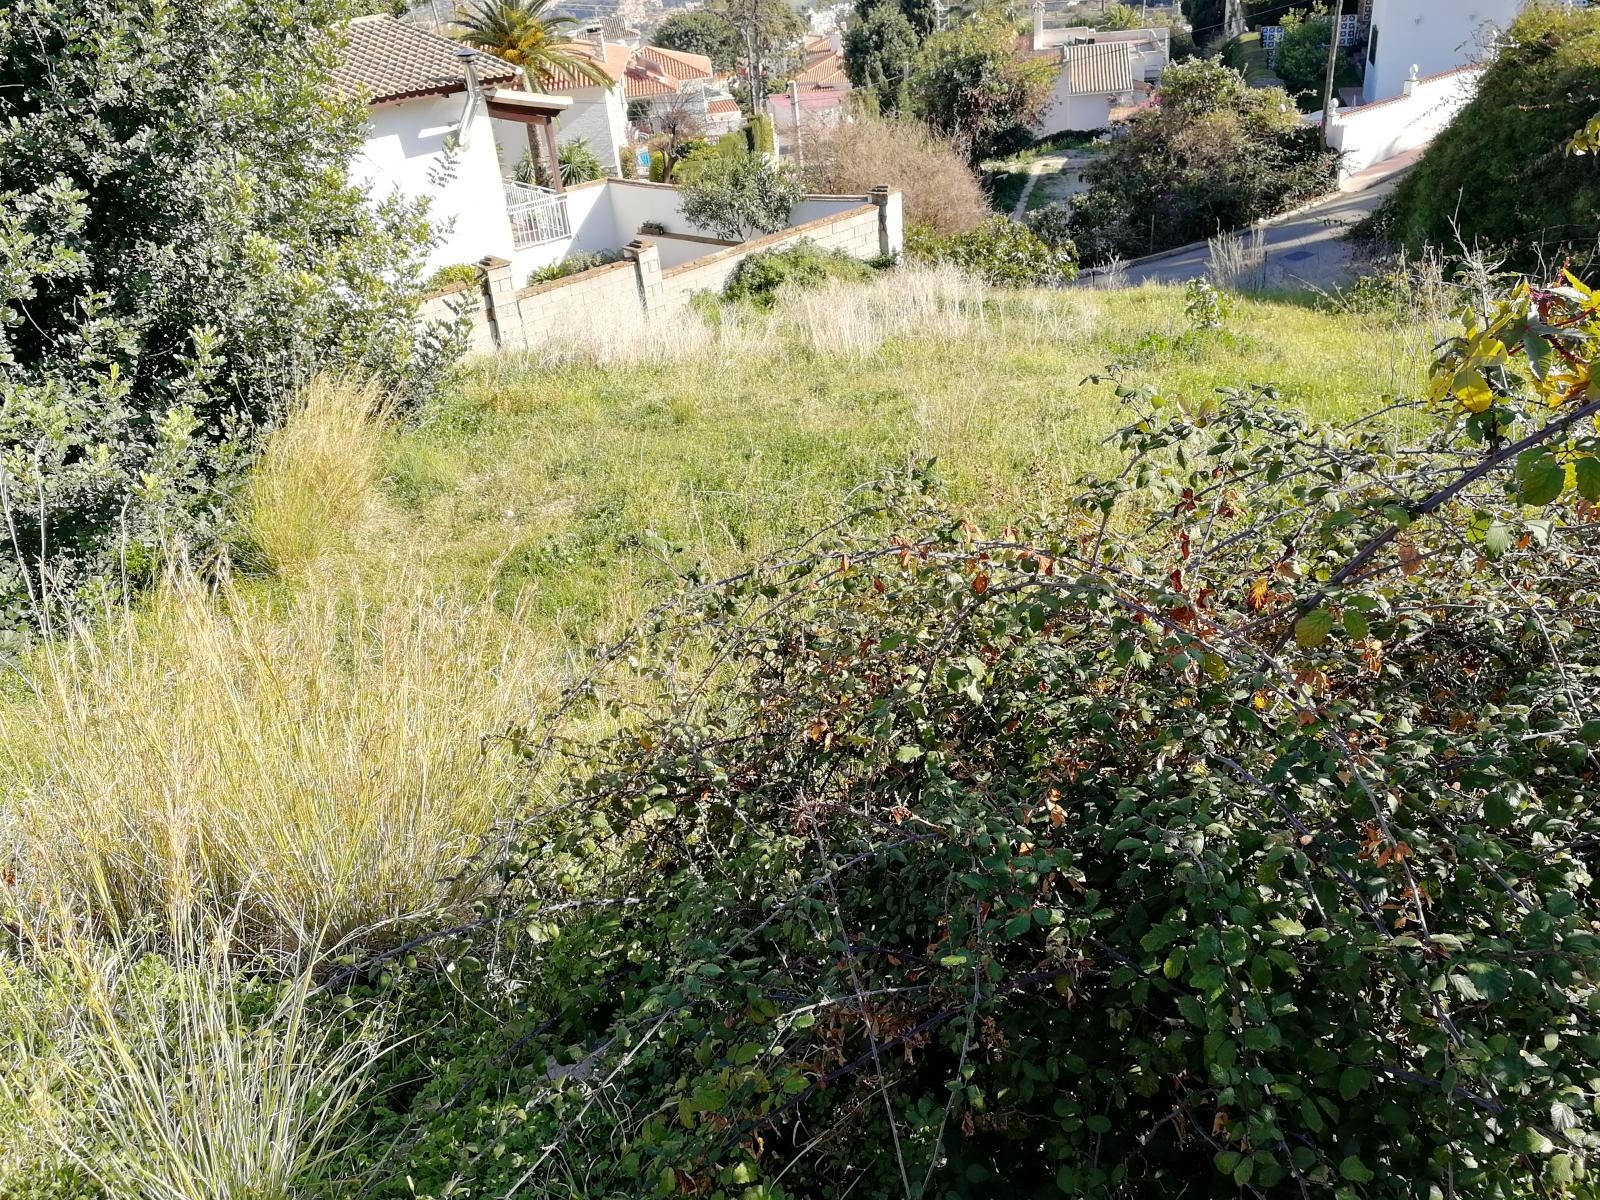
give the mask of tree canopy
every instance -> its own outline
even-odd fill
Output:
[[[1089,167],[1090,192],[1079,198],[1073,220],[1075,235],[1086,262],[1135,256],[1236,229],[1332,188],[1335,174],[1334,156],[1322,146],[1318,130],[1304,125],[1297,110],[1282,89],[1252,89],[1236,71],[1205,59],[1172,64],[1164,74],[1154,106],[1133,116],[1127,132]]]
[[[422,211],[392,202],[371,208],[346,176],[366,119],[360,105],[339,98],[330,84],[342,7],[331,0],[201,0],[177,6],[77,0],[19,0],[0,9],[0,263],[0,475],[12,553],[0,567],[0,630],[96,579],[136,579],[153,568],[161,546],[180,534],[206,543],[221,522],[226,482],[248,457],[258,429],[275,418],[294,389],[318,372],[377,371],[405,394],[432,370],[412,340],[413,299],[428,235]]]
[[[739,54],[737,34],[723,17],[714,12],[700,10],[691,12],[677,12],[667,17],[650,35],[651,44],[664,48],[707,56],[718,71],[729,71],[737,64]]]
[[[1025,126],[1038,114],[1048,94],[1056,69],[1044,59],[1018,59],[1014,47],[1015,33],[1006,25],[983,21],[968,21],[933,35],[925,41],[912,78],[912,103],[915,113],[939,135],[949,138],[975,162],[990,155],[1005,135]]]
[[[853,86],[871,92],[876,99],[879,112],[886,116],[897,116],[906,106],[911,74],[920,43],[913,25],[893,0],[877,0],[856,13],[844,35],[844,59],[847,73]]]

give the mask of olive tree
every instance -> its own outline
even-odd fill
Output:
[[[776,232],[787,224],[789,215],[804,193],[796,173],[788,165],[761,154],[742,154],[732,157],[707,158],[680,189],[682,214],[692,223],[724,239],[742,242],[759,235]]]

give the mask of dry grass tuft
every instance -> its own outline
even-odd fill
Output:
[[[235,940],[226,929],[183,913],[158,940],[142,935],[103,942],[69,923],[51,920],[15,964],[0,963],[0,1064],[0,1116],[0,1193],[11,1183],[34,1195],[28,1177],[61,1179],[68,1165],[100,1195],[155,1200],[217,1200],[222,1197],[283,1200],[319,1189],[346,1122],[371,1080],[371,1069],[386,1047],[373,1025],[348,1031],[336,1042],[313,1006],[311,969],[292,971],[269,998],[239,964],[213,947]]]
[[[951,339],[965,336],[984,312],[988,289],[980,282],[949,267],[923,267],[898,270],[864,283],[833,281],[818,289],[788,292],[776,310],[777,320],[813,353],[849,359],[865,359],[894,338]]]
[[[22,893],[66,888],[83,904],[128,921],[202,896],[223,910],[240,909],[242,927],[257,945],[302,949],[349,938],[378,943],[406,933],[406,922],[458,913],[477,893],[481,879],[472,856],[517,795],[516,767],[502,754],[482,747],[482,737],[528,717],[548,676],[540,644],[490,605],[454,602],[419,584],[373,595],[363,583],[331,573],[312,574],[286,603],[208,585],[186,572],[167,580],[139,614],[113,617],[104,633],[56,643],[42,651],[24,688],[0,700],[0,809],[8,813]]]
[[[906,223],[927,226],[943,236],[967,231],[993,215],[982,185],[961,154],[915,121],[861,117],[851,122],[841,123],[807,144],[807,177],[813,191],[845,195],[866,194],[872,187],[885,184],[902,193]]]
[[[283,425],[274,433],[252,473],[245,499],[243,534],[260,563],[281,575],[299,574],[328,553],[349,549],[352,539],[371,517],[379,474],[385,403],[372,387],[322,378],[306,389]]]

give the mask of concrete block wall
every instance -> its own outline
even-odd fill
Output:
[[[670,267],[664,264],[661,246],[649,238],[636,238],[623,249],[623,260],[538,286],[518,288],[512,263],[493,257],[482,260],[484,279],[479,289],[461,283],[423,300],[419,316],[422,320],[446,317],[467,302],[473,318],[471,352],[517,351],[537,347],[557,336],[580,336],[589,328],[612,334],[681,312],[696,292],[722,290],[740,263],[752,253],[785,247],[805,240],[864,259],[899,253],[904,243],[900,194],[878,187],[869,198],[855,197],[853,206],[825,205],[826,214],[771,235],[730,247],[707,241],[696,248],[711,253]]]

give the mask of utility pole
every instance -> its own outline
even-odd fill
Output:
[[[794,145],[794,152],[798,167],[803,171],[805,166],[801,130],[799,87],[797,80],[790,79],[788,88],[793,125]]]
[[[1339,22],[1341,5],[1340,0],[1331,0],[1328,17],[1329,27],[1329,46],[1324,84],[1321,125],[1321,139],[1324,146],[1328,146],[1333,113],[1334,99],[1333,91],[1336,77],[1339,48]]]

